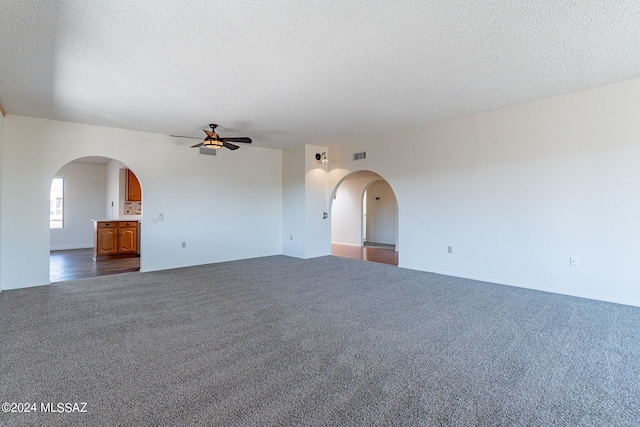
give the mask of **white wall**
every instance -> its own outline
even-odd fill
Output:
[[[126,167],[122,162],[112,159],[106,164],[106,193],[104,219],[118,219],[124,208],[123,207],[124,200],[121,187],[122,183],[122,169]]]
[[[3,172],[3,166],[4,128],[4,117],[0,112],[0,243],[2,243],[2,228],[3,206]],[[0,293],[3,288],[3,280],[0,274]],[[0,244],[0,260],[2,259],[2,245]]]
[[[249,146],[236,151],[222,150],[217,157],[199,155],[197,150],[189,148],[191,141],[172,138],[168,136],[10,115],[4,119],[4,137],[2,213],[0,276],[4,289],[49,284],[49,249],[48,196],[51,179],[62,166],[74,159],[87,156],[101,156],[120,160],[135,171],[144,188],[144,209],[142,218],[141,271],[147,271],[278,254],[282,253],[282,157],[280,151]],[[154,223],[151,217],[164,212],[164,221]],[[182,241],[187,241],[187,248],[181,248]]]
[[[372,242],[396,245],[397,225],[398,218],[396,198],[391,188],[387,182],[383,180],[372,182],[366,189],[367,199],[366,201],[367,205],[367,241]]]
[[[282,155],[282,197],[283,205],[282,209],[283,213],[282,220],[282,254],[299,258],[305,257],[305,172],[305,147],[301,146],[283,150]]]
[[[315,158],[316,153],[328,152],[326,147],[311,145],[305,145],[305,152],[305,258],[309,258],[328,255],[331,255],[331,240],[330,233],[331,227],[330,218],[323,219],[323,213],[329,213],[328,165],[322,165]]]
[[[64,203],[63,201],[64,228],[50,230],[50,250],[86,248],[93,247],[93,226],[92,219],[99,219],[103,217],[106,188],[106,164],[84,163],[74,161],[63,166],[54,176],[64,177]]]
[[[371,139],[333,147],[329,184],[331,188],[356,167],[380,173],[389,183],[397,196],[399,214],[400,266],[409,268],[636,305],[640,305],[640,139],[640,78],[623,82]],[[351,162],[351,152],[367,150],[367,160]],[[580,267],[570,267],[570,257],[579,257]],[[453,254],[447,254],[447,246],[453,246]],[[395,141],[390,149],[388,140]]]

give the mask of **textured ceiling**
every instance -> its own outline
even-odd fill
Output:
[[[219,123],[221,136],[251,136],[257,146],[280,148],[305,143],[333,145],[341,141],[392,132],[640,76],[640,1],[631,0],[539,0],[395,1],[357,0],[340,2],[322,1],[100,0],[3,0],[0,10],[0,101],[7,113],[168,134],[203,136],[209,122]]]

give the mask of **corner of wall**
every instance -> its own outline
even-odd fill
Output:
[[[123,191],[120,187],[121,177],[121,170],[125,165],[119,161],[111,159],[107,164],[106,171],[106,181],[105,185],[106,187],[105,191],[106,195],[105,206],[105,218],[112,219],[117,218],[121,210],[121,202]]]
[[[282,162],[282,254],[302,258],[311,258],[330,254],[330,221],[322,216],[328,212],[328,165],[319,163],[315,157],[316,153],[328,152],[326,147],[307,145],[282,150]]]
[[[281,250],[283,255],[291,256],[299,258],[304,258],[304,192],[305,188],[304,179],[305,172],[304,161],[305,152],[304,147],[295,147],[282,150],[282,241]]]
[[[331,255],[331,223],[328,217],[329,211],[328,164],[322,164],[316,157],[317,154],[327,153],[328,148],[323,146],[309,145],[305,145],[305,207],[304,211],[305,221],[305,258],[310,258],[327,255]]]

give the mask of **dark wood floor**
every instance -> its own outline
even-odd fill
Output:
[[[332,244],[332,255],[342,257],[363,260],[387,264],[397,266],[398,264],[398,252],[391,248],[371,247],[361,247],[336,244]]]
[[[140,267],[140,258],[136,257],[104,260],[96,262],[92,259],[93,253],[93,249],[77,249],[73,250],[50,251],[50,278],[51,282],[56,282],[121,273],[128,272],[139,271]]]

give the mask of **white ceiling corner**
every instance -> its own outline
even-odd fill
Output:
[[[570,1],[476,0],[463,2],[398,0],[393,2],[355,0],[350,2],[238,1],[121,0],[45,2],[38,0],[4,0],[0,13],[0,100],[8,113],[159,133],[200,136],[210,121],[218,123],[221,136],[250,136],[258,146],[280,148],[306,143],[330,145],[343,141],[411,128],[640,76],[640,2],[627,0],[593,1]]]

